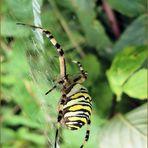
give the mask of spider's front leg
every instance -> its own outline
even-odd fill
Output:
[[[58,85],[62,85],[63,88],[67,85],[68,81],[68,75],[66,75],[66,76],[62,78],[55,82],[57,83],[50,89],[44,94],[46,95],[50,93],[50,92],[56,88],[57,88]]]

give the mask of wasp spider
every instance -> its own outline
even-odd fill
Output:
[[[83,125],[87,124],[87,126],[85,138],[83,144],[79,148],[83,148],[86,142],[88,141],[90,132],[90,123],[91,123],[90,119],[92,107],[92,101],[90,95],[89,96],[88,91],[82,84],[87,78],[87,74],[84,70],[80,62],[74,61],[73,62],[78,65],[80,72],[80,74],[76,77],[71,80],[66,72],[66,67],[64,55],[64,52],[60,45],[57,42],[53,36],[49,31],[44,29],[40,27],[35,26],[21,23],[17,23],[20,25],[26,25],[31,27],[32,28],[37,29],[46,35],[46,36],[54,46],[56,48],[59,55],[59,59],[60,67],[61,78],[54,87],[47,92],[46,91],[46,95],[54,89],[56,88],[57,84],[61,85],[62,86],[61,93],[62,93],[58,109],[59,110],[57,120],[57,127],[55,137],[55,141],[54,148],[57,148],[58,137],[59,133],[59,128],[61,125],[71,130],[77,130],[83,126]]]

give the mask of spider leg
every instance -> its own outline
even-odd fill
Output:
[[[83,67],[79,61],[73,61],[73,63],[77,64],[79,68],[80,72],[80,75],[73,80],[75,83],[82,83],[87,79],[87,75],[88,75],[86,71],[84,71]]]
[[[55,84],[51,89],[46,92],[45,95],[49,94],[49,93],[57,87]]]
[[[57,146],[59,131],[60,123],[62,119],[63,115],[63,107],[65,102],[67,98],[66,99],[66,95],[67,94],[63,93],[60,103],[59,107],[59,111],[57,121],[57,125],[55,137],[55,141],[54,148],[57,148]]]
[[[62,114],[59,110],[59,114],[57,120],[57,126],[56,130],[55,139],[54,148],[57,148],[58,137],[59,133],[60,122],[62,118]]]
[[[79,147],[82,148],[83,148],[87,141],[88,141],[90,133],[90,127],[91,121],[89,120],[88,119],[86,132],[85,138],[83,144]]]
[[[34,29],[38,29],[40,31],[44,34],[46,35],[46,36],[50,41],[56,49],[59,55],[60,70],[61,76],[61,77],[65,77],[66,75],[66,66],[65,61],[64,52],[59,43],[57,43],[56,39],[54,37],[51,33],[51,32],[45,29],[44,29],[41,27],[28,24],[22,23],[18,22],[20,23],[17,23],[17,25],[21,25],[30,27]]]
[[[62,85],[64,89],[65,86],[66,88],[65,84],[65,80],[67,83],[68,79],[67,74],[66,77],[62,78],[56,82],[56,84],[44,94],[47,95],[48,94],[58,86],[56,85]]]

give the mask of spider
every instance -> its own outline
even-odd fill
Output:
[[[68,74],[66,72],[66,65],[65,61],[64,52],[60,45],[49,31],[40,27],[39,27],[32,25],[21,23],[16,23],[19,25],[23,25],[28,26],[34,29],[37,29],[43,33],[50,41],[56,49],[58,53],[59,56],[60,72],[61,77],[53,87],[48,91],[44,94],[46,95],[48,94],[58,86],[56,85],[61,85],[61,96],[58,108],[57,126],[56,128],[55,139],[54,148],[57,148],[58,139],[59,133],[59,129],[61,125],[71,130],[77,130],[86,124],[87,124],[86,134],[83,142],[80,148],[83,148],[86,142],[88,141],[90,132],[90,126],[91,122],[90,118],[92,109],[92,101],[90,95],[89,96],[88,91],[82,84],[87,78],[87,73],[83,68],[80,62],[76,61],[72,61],[79,67],[80,74],[76,77],[72,79],[70,79]]]

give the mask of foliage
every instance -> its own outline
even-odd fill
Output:
[[[114,59],[111,67],[107,73],[110,84],[112,89],[116,94],[119,100],[120,98],[121,100],[120,96],[122,92],[122,87],[123,89],[124,85],[129,85],[127,84],[134,76],[131,77],[132,74],[141,66],[144,61],[146,57],[146,48],[145,46],[139,47],[140,46],[136,46],[132,47],[128,47],[118,54],[115,59]],[[137,82],[136,81],[132,81],[134,87],[135,84],[138,88],[137,87],[137,91],[139,90],[139,86],[136,85]],[[139,81],[137,80],[140,78],[145,80],[142,81],[146,80],[144,74],[142,78],[142,76],[135,80]],[[147,98],[146,97],[146,93],[143,93],[141,94],[144,95],[143,98]],[[143,91],[147,90],[146,89],[146,85],[144,89]],[[145,85],[145,83],[144,83],[140,85]],[[137,98],[141,97],[135,96]],[[145,74],[146,76],[146,73]]]
[[[147,144],[146,140],[147,136],[146,130],[147,128],[147,105],[145,104],[137,108],[125,115],[118,114],[105,126],[101,133],[99,138],[100,144],[100,148],[108,148],[108,147],[112,148],[116,147],[120,148],[124,146],[125,147],[137,147],[135,146],[146,148]],[[121,136],[122,138],[122,139],[120,138]],[[110,139],[112,140],[109,140]]]
[[[65,53],[67,67],[70,75],[78,75],[77,67],[72,62],[72,60],[77,60],[81,62],[88,73],[88,80],[83,84],[88,88],[93,100],[93,112],[90,139],[86,145],[86,148],[116,147],[120,148],[122,144],[129,144],[133,147],[137,146],[137,148],[145,147],[146,123],[146,105],[142,105],[147,102],[146,68],[146,51],[147,47],[146,43],[147,39],[146,28],[147,17],[146,12],[146,0],[135,0],[131,3],[128,1],[107,0],[108,7],[112,8],[110,13],[114,14],[117,22],[116,28],[120,30],[119,36],[117,36],[103,3],[105,2],[84,0],[65,0],[61,1],[57,0],[37,0],[41,9],[41,20],[44,27],[52,32],[54,36],[64,49]],[[60,90],[55,90],[45,97],[45,92],[54,85],[54,81],[59,77],[59,67],[57,53],[46,38],[44,38],[44,45],[40,45],[31,29],[26,27],[16,25],[17,22],[21,22],[33,24],[35,19],[33,12],[32,1],[28,0],[3,0],[3,4],[1,7],[1,48],[0,52],[1,64],[1,146],[5,148],[14,147],[14,148],[25,147],[37,148],[44,147],[52,147],[54,141],[56,117],[57,117],[57,107],[60,96]],[[83,140],[85,131],[85,127],[76,132],[71,131],[62,128],[60,140],[62,148],[76,148],[80,146]],[[136,144],[138,143],[144,144],[143,146]],[[130,143],[131,138],[134,142]],[[119,132],[122,128],[122,133]],[[125,145],[126,148],[129,146]]]

